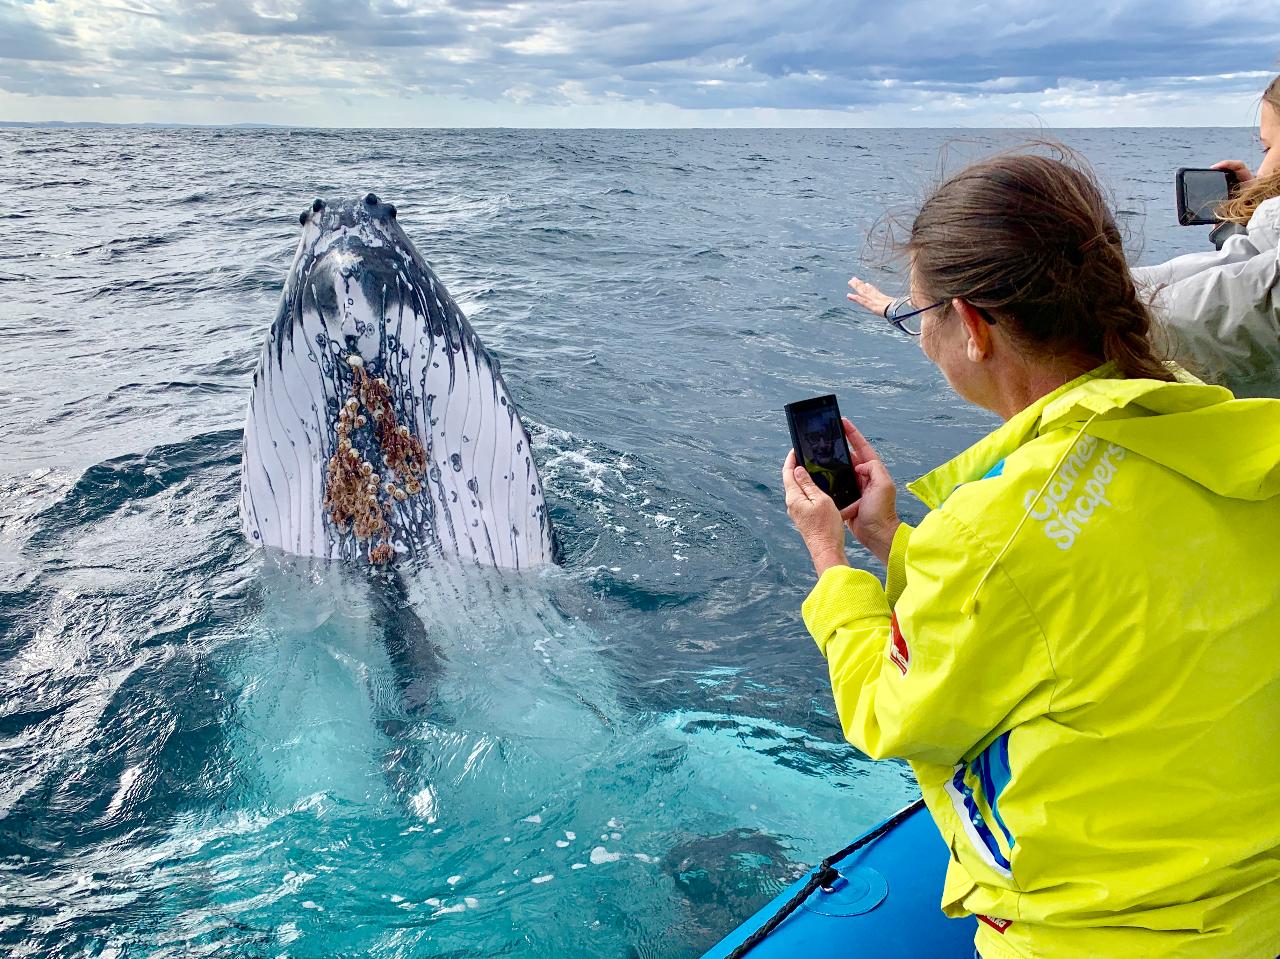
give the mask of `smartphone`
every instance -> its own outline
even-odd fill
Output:
[[[1194,225],[1213,224],[1219,222],[1216,213],[1219,206],[1229,199],[1236,184],[1235,176],[1230,171],[1200,168],[1179,168],[1175,174],[1175,187],[1178,221],[1180,225]]]
[[[860,489],[845,436],[835,395],[826,395],[788,404],[785,409],[797,463],[805,467],[816,484],[834,500],[838,508],[842,510],[860,498]]]

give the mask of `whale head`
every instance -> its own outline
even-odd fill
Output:
[[[528,568],[553,562],[554,544],[541,484],[527,434],[499,369],[454,301],[398,223],[396,208],[372,195],[333,204],[317,200],[299,216],[302,235],[256,369],[244,437],[241,491],[241,523],[251,542],[301,555],[384,563],[405,557],[456,559],[507,568]]]

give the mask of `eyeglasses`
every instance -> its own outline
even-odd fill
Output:
[[[908,295],[899,297],[891,302],[886,308],[884,314],[886,319],[895,327],[904,333],[913,336],[920,336],[922,327],[921,314],[944,305],[946,301],[941,301],[922,308],[916,308]]]
[[[904,333],[917,337],[921,335],[922,325],[921,315],[946,304],[945,300],[920,308],[915,307],[908,295],[893,300],[885,309],[885,318],[895,327]],[[989,325],[996,325],[996,319],[984,308],[974,307]]]

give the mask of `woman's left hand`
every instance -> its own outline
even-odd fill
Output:
[[[872,284],[853,276],[847,283],[853,292],[845,295],[847,299],[858,304],[868,311],[883,317],[888,306],[893,302],[893,298],[885,294]]]
[[[1255,175],[1243,161],[1239,160],[1226,160],[1213,164],[1211,169],[1227,171],[1233,175],[1237,185],[1243,184],[1253,179]]]
[[[804,467],[797,465],[795,453],[792,449],[783,465],[782,475],[788,512],[807,546],[819,578],[830,567],[848,564],[845,549],[845,521],[832,498],[820,489]]]

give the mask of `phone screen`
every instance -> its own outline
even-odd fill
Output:
[[[834,396],[825,396],[788,405],[786,409],[798,462],[805,467],[818,487],[831,496],[839,508],[843,509],[858,499],[860,492],[844,434],[838,407]]]
[[[1180,189],[1180,221],[1185,225],[1204,224],[1216,222],[1216,209],[1229,198],[1232,179],[1227,171],[1206,169],[1185,169],[1179,171]]]

